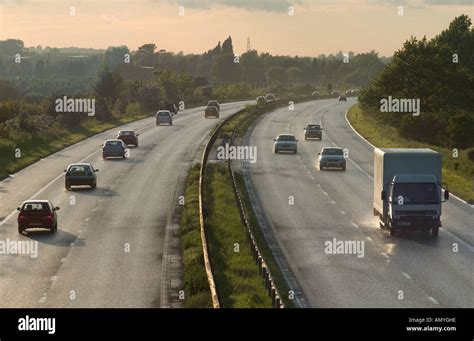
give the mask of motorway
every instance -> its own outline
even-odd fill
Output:
[[[472,207],[452,197],[443,205],[442,226],[438,239],[431,239],[429,234],[411,233],[391,238],[388,232],[380,229],[372,210],[373,186],[373,148],[358,136],[351,128],[345,118],[346,111],[356,102],[351,97],[347,103],[331,99],[297,104],[294,111],[282,108],[265,115],[254,128],[247,143],[258,148],[258,161],[250,166],[250,175],[265,215],[272,228],[285,257],[311,305],[319,307],[474,307],[474,212]],[[323,146],[338,146],[350,150],[346,172],[335,170],[319,171],[316,166],[317,154]],[[324,242],[334,240],[364,242],[364,255],[360,258],[356,255],[326,254]],[[298,154],[273,154],[273,140],[279,133],[292,133],[298,137]],[[320,123],[324,128],[322,141],[304,141],[303,129],[307,123]],[[458,246],[457,252],[452,248]],[[293,205],[290,197],[294,197]]]
[[[176,201],[175,190],[181,170],[192,162],[196,153],[219,120],[203,118],[203,107],[182,111],[175,117],[173,126],[155,126],[154,117],[134,122],[87,139],[38,162],[0,183],[0,241],[38,240],[38,258],[33,258],[28,255],[0,255],[0,307],[160,307],[167,293],[161,293],[163,275],[166,271],[163,261],[166,239],[167,222]],[[31,231],[26,236],[18,234],[15,208],[28,199],[48,199],[60,207],[58,232],[52,235],[45,231]],[[103,161],[101,157],[101,145],[106,138],[113,138],[120,128],[137,130],[140,134],[138,148],[130,148],[130,158],[123,160],[119,159]],[[64,170],[69,163],[88,162],[99,169],[97,190],[77,189],[70,192],[64,189]],[[239,110],[248,102],[221,104],[221,119]]]

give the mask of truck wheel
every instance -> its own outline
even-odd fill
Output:
[[[435,227],[431,229],[431,234],[432,238],[437,238],[439,233],[439,227]]]

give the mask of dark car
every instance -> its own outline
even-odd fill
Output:
[[[49,200],[30,200],[23,202],[22,206],[17,208],[19,212],[17,222],[18,220],[18,231],[21,235],[25,230],[35,228],[42,228],[49,229],[52,234],[57,230],[57,225],[58,221],[56,212],[60,208],[54,206]]]
[[[340,95],[339,95],[338,99],[339,101],[343,101],[347,102],[347,98],[346,95],[342,94]]]
[[[161,110],[159,111],[158,111],[155,117],[156,119],[156,125],[166,124],[171,125],[173,124],[173,120],[171,112],[167,110]]]
[[[256,100],[257,105],[263,105],[267,103],[265,96],[258,96]]]
[[[272,93],[268,93],[265,97],[266,101],[269,102],[274,101],[276,100],[276,96]]]
[[[221,110],[219,102],[216,100],[210,100],[209,102],[208,100],[207,106],[210,107],[208,106],[213,106],[217,107],[219,111]]]
[[[125,131],[119,131],[116,138],[123,141],[125,145],[132,145],[136,147],[138,147],[138,138],[139,134],[137,134],[132,130],[129,130]]]
[[[213,106],[209,106],[207,107],[206,107],[204,116],[205,118],[212,117],[219,118],[219,109],[217,107]]]
[[[304,128],[305,134],[305,140],[316,138],[320,140],[322,140],[322,130],[323,130],[319,124],[306,124],[308,125]]]
[[[125,159],[127,155],[127,147],[125,143],[120,139],[107,139],[102,146],[102,158],[105,160],[110,157],[120,157]]]
[[[97,186],[97,177],[96,172],[98,172],[98,169],[94,169],[92,165],[87,163],[77,163],[75,164],[70,164],[66,170],[64,170],[65,174],[65,186],[67,190],[71,190],[71,186],[89,186],[94,190]]]
[[[172,116],[178,114],[178,107],[174,104],[171,103],[163,105],[162,109],[159,110],[165,110],[170,112]]]

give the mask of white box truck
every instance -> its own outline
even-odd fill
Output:
[[[374,153],[374,198],[373,202],[374,214],[380,217],[380,227],[389,229],[391,235],[395,235],[399,230],[431,230],[432,236],[437,238],[441,221],[442,188],[441,184],[442,178],[442,158],[440,154],[430,149],[390,148],[375,148]],[[449,200],[449,191],[444,189],[444,199]]]

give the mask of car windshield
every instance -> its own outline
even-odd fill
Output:
[[[320,129],[320,125],[309,125],[308,124],[307,129],[312,130],[318,130]]]
[[[50,208],[48,203],[25,203],[22,209],[23,211],[27,212],[44,211],[42,212],[50,211]]]
[[[90,172],[91,172],[91,168],[88,166],[73,166],[69,169],[69,173],[73,174],[74,175],[85,175],[85,173]]]
[[[278,137],[278,141],[295,141],[295,137],[292,135],[281,135]]]
[[[106,144],[106,146],[120,146],[122,144],[121,141],[107,141]]]
[[[323,155],[343,155],[343,150],[338,148],[326,148],[328,149],[323,149],[322,154]]]
[[[438,196],[438,192],[436,184],[432,183],[398,183],[393,186],[393,190],[392,197],[394,202],[398,202],[401,196],[403,199],[403,204],[410,204],[414,205],[419,204],[437,204],[439,201]]]
[[[159,112],[158,115],[161,116],[169,116],[169,113],[167,112]]]

